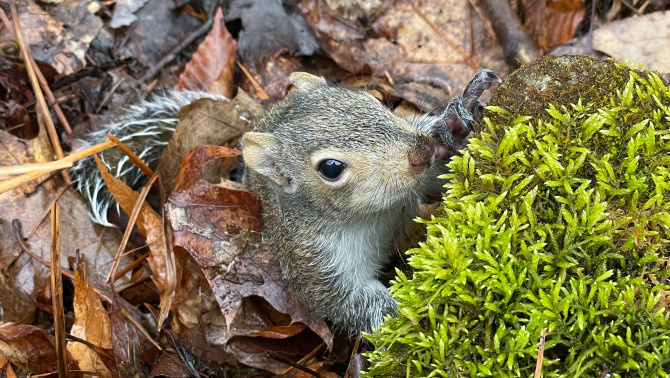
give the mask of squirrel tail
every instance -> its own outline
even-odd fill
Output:
[[[223,101],[229,100],[224,96],[200,91],[175,91],[171,90],[143,101],[130,107],[99,130],[88,134],[86,138],[74,141],[74,152],[107,140],[107,134],[113,134],[124,143],[154,170],[158,161],[177,125],[181,108],[198,99],[207,98]],[[73,186],[82,194],[88,203],[92,220],[98,224],[114,227],[107,219],[107,212],[115,202],[113,197],[107,189],[93,158],[90,157],[79,161],[70,168]],[[116,148],[111,148],[99,154],[102,162],[116,178],[120,179],[133,189],[138,190],[148,179],[129,159]]]

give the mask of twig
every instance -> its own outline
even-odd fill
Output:
[[[19,174],[23,174],[31,172],[42,172],[46,173],[54,171],[71,167],[73,163],[71,162],[64,162],[57,160],[58,161],[53,161],[41,163],[32,163],[17,165],[0,167],[0,176],[6,176]]]
[[[121,278],[122,277],[128,272],[138,266],[145,260],[149,257],[150,253],[151,252],[148,252],[143,255],[134,261],[119,272],[114,276],[114,282]]]
[[[47,267],[51,266],[50,262],[46,261],[30,250],[21,237],[21,226],[18,219],[14,219],[12,222],[12,226],[15,239],[23,251],[42,264]],[[163,349],[135,319],[125,308],[121,307],[121,312],[123,316],[159,350],[163,351]],[[110,304],[112,303],[112,299],[96,288],[92,287],[94,291],[101,299]],[[61,274],[70,279],[74,280],[74,274],[72,271],[61,269]]]
[[[358,351],[360,346],[361,338],[362,337],[357,337],[357,338],[351,352],[349,360],[349,365],[351,365],[354,356]],[[349,366],[348,366],[347,370],[344,376],[344,378],[351,378]]]
[[[322,349],[326,346],[326,342],[323,342],[320,344],[315,348],[299,360],[296,363],[301,365],[311,358]],[[291,366],[283,371],[280,375],[285,376],[295,367]]]
[[[74,162],[94,154],[99,153],[116,145],[111,141],[105,141],[78,152],[69,155],[55,162]],[[0,183],[0,194],[6,192],[49,173],[48,171],[41,171],[39,172],[34,172],[28,173],[4,182]]]
[[[124,143],[115,136],[111,134],[108,134],[107,137],[116,144],[119,149],[130,159],[132,163],[136,165],[148,178],[152,177],[154,173],[151,168]]]
[[[51,205],[51,288],[55,336],[56,342],[56,351],[59,377],[68,377],[68,365],[65,332],[64,318],[62,276],[60,252],[60,207],[57,201]]]
[[[66,133],[71,135],[72,130],[59,104],[56,100],[43,74],[32,57],[29,54],[30,63],[37,76],[39,82],[47,98],[54,110]],[[0,18],[7,27],[8,32],[9,32],[14,40],[18,42],[16,31],[11,26],[5,12],[0,9]]]
[[[542,329],[541,334],[540,343],[538,352],[538,356],[534,376],[534,378],[541,378],[542,366],[544,349],[545,347],[546,329]]]
[[[36,224],[28,235],[26,240],[29,241],[42,223],[43,223],[47,216],[49,215],[50,209],[47,209],[43,214],[38,223]],[[52,203],[58,201],[60,198],[69,187],[69,186],[65,185],[60,189],[59,190],[56,195],[52,202]]]
[[[236,60],[236,63],[243,73],[251,83],[254,88],[256,89],[258,96],[261,100],[269,100],[269,96],[267,94],[260,85],[250,73],[240,62]]]
[[[304,366],[297,363],[283,356],[276,352],[267,349],[265,353],[267,357],[283,363],[284,363],[318,378],[322,378],[322,376],[317,372]]]
[[[187,37],[158,62],[151,67],[139,80],[140,83],[145,83],[152,79],[161,70],[177,57],[178,54],[198,38],[206,33],[211,29],[214,19],[213,15],[215,10],[218,9],[221,0],[217,0],[208,14],[208,20],[202,25]]]
[[[493,27],[503,48],[508,63],[515,67],[538,59],[541,55],[535,44],[524,31],[520,21],[511,8],[508,1],[492,0],[480,0],[489,16]]]
[[[118,269],[123,253],[128,242],[134,226],[147,196],[151,187],[158,177],[158,175],[154,174],[141,190],[131,214],[121,243],[118,250],[112,266],[107,277],[106,282],[111,283],[116,276],[116,272]],[[94,155],[97,163],[102,167],[102,163],[98,157]]]
[[[30,60],[30,56],[28,48],[23,39],[21,28],[19,22],[17,9],[14,0],[11,0],[10,3],[15,30],[17,39],[30,81],[37,100],[38,118],[41,118],[44,124],[40,123],[43,128],[46,124],[46,129],[53,148],[58,159],[62,159],[64,155],[55,127],[34,70]],[[63,174],[64,179],[69,185],[71,182],[68,171],[64,170]]]

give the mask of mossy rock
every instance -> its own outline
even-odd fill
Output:
[[[367,336],[377,349],[367,355],[373,364],[365,376],[534,376],[542,334],[546,332],[541,368],[543,377],[633,377],[666,376],[670,369],[670,273],[668,237],[670,225],[670,90],[656,74],[631,69],[610,61],[597,61],[581,57],[545,57],[507,77],[494,95],[479,134],[459,157],[452,158],[441,215],[427,221],[427,240],[418,248],[408,251],[412,274],[399,273],[390,290],[400,306],[397,317],[388,318],[379,331]]]

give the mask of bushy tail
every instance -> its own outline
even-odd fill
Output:
[[[205,92],[183,91],[168,91],[163,94],[155,96],[129,108],[100,130],[91,133],[83,140],[76,141],[77,151],[107,140],[107,134],[112,134],[127,145],[147,164],[154,169],[178,122],[181,108],[200,98],[210,98],[215,100],[228,101],[224,96]],[[93,158],[87,158],[77,162],[70,170],[74,186],[84,197],[89,205],[90,215],[94,222],[107,226],[114,226],[107,220],[107,211],[115,202],[100,174]],[[139,189],[147,180],[146,176],[124,155],[115,147],[99,154],[101,160],[114,176],[120,179],[133,189]]]

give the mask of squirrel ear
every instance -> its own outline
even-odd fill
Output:
[[[276,160],[280,159],[279,146],[275,136],[267,133],[257,132],[247,132],[242,136],[243,158],[245,163],[246,169],[251,169],[266,177],[287,192],[291,192],[295,189],[292,184],[294,181],[287,177],[277,168],[282,165]]]
[[[327,84],[326,80],[322,77],[317,76],[304,72],[295,72],[289,75],[290,82],[301,91],[306,91],[314,88],[318,86]]]

